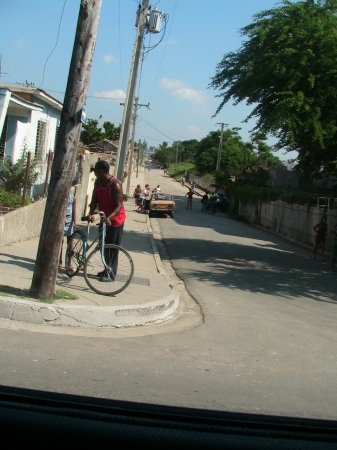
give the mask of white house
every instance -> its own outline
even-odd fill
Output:
[[[7,157],[11,157],[15,163],[22,153],[24,142],[26,142],[29,152],[30,150],[38,163],[37,168],[40,175],[33,189],[32,196],[37,197],[42,194],[46,175],[49,152],[54,152],[57,138],[61,115],[62,107],[62,103],[52,97],[44,91],[31,86],[10,85],[0,84],[0,161],[4,161]]]

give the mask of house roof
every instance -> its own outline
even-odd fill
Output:
[[[14,95],[19,98],[33,105],[37,105],[41,106],[36,101],[32,101],[32,97],[39,98],[49,105],[53,106],[57,109],[62,110],[63,104],[53,97],[48,94],[44,91],[40,89],[34,87],[26,86],[14,85],[0,84],[0,89],[5,89],[11,92],[12,97]]]
[[[110,144],[115,147],[118,148],[119,144],[119,141],[114,141],[106,139],[103,139],[103,140],[87,145],[87,147],[91,148],[95,148],[99,146],[102,144],[104,145],[106,143]]]

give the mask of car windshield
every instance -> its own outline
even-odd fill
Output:
[[[301,1],[253,0],[213,0],[209,2],[166,0],[150,3],[145,1],[21,0],[1,2],[0,112],[0,384],[111,399],[225,411],[337,420],[337,277],[337,130],[336,126],[337,84],[337,0]]]
[[[173,195],[165,194],[153,194],[152,197],[153,200],[163,200],[168,201],[173,199],[172,196]]]

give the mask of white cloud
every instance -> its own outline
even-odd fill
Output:
[[[175,45],[176,43],[176,41],[174,39],[170,38],[169,38],[166,43],[166,45]]]
[[[105,54],[107,55],[103,55],[103,61],[107,64],[111,64],[114,60],[115,62],[115,57],[111,54]]]
[[[195,103],[203,104],[207,102],[207,95],[202,91],[198,91],[194,89],[188,85],[179,80],[172,80],[165,78],[161,80],[161,85],[163,88],[171,91],[172,95],[176,97],[181,100],[186,100]]]
[[[190,125],[189,128],[190,132],[191,130],[192,132],[197,134],[201,132],[201,131],[198,127],[194,125]]]
[[[112,91],[103,91],[94,93],[94,97],[99,97],[108,100],[124,100],[126,96],[125,92],[123,90],[119,89]]]
[[[19,49],[24,48],[26,43],[26,39],[24,38],[20,38],[22,39],[18,39],[14,44],[14,48]]]

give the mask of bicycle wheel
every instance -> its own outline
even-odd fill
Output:
[[[101,295],[114,295],[119,293],[125,289],[130,284],[134,270],[133,260],[126,250],[119,246],[112,244],[105,244],[104,249],[105,261],[108,267],[107,269],[102,260],[100,247],[97,248],[87,257],[84,268],[84,276],[87,283],[92,290]]]
[[[83,234],[79,231],[75,231],[71,236],[70,240],[67,246],[65,261],[65,265],[67,276],[71,277],[75,276],[84,265],[85,259],[84,238]]]

